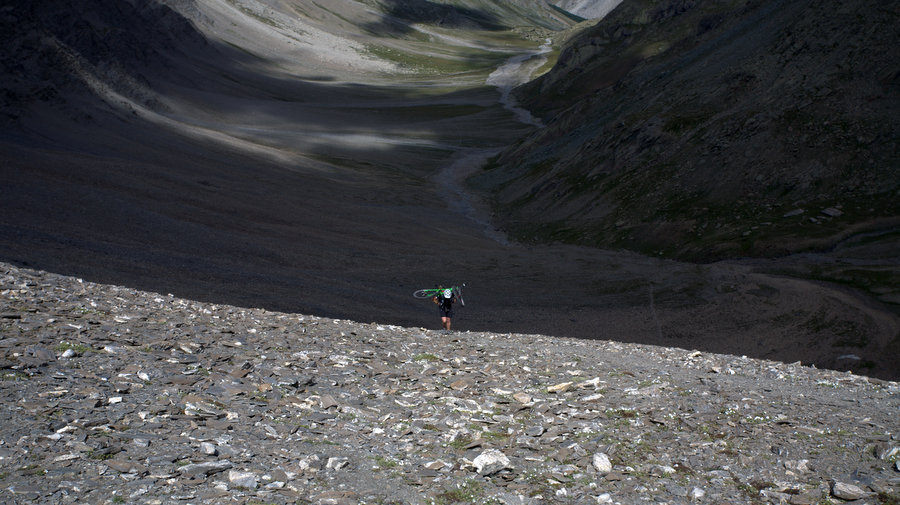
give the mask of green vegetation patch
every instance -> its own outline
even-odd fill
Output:
[[[891,491],[882,491],[877,494],[878,503],[882,505],[900,505],[900,495],[895,492]]]
[[[510,435],[508,433],[504,433],[487,430],[481,432],[482,439],[489,441],[499,441],[508,439]]]
[[[55,347],[56,351],[61,353],[68,350],[72,350],[80,354],[85,354],[89,352],[93,351],[93,349],[86,345],[82,344],[73,344],[69,342],[62,342]]]
[[[399,466],[398,462],[386,457],[378,455],[374,458],[377,469],[382,470],[395,468]]]
[[[46,474],[47,472],[45,469],[36,464],[31,464],[20,468],[20,472],[24,475],[29,476],[37,476]]]
[[[279,26],[275,21],[271,19],[261,15],[246,7],[242,4],[235,0],[227,0],[231,5],[239,10],[244,14],[253,18],[267,25],[275,28],[279,28]]]
[[[382,45],[372,44],[365,45],[366,53],[377,58],[394,63],[404,69],[417,73],[433,75],[460,74],[475,72],[486,72],[495,68],[503,60],[504,56],[484,51],[473,50],[466,54],[442,56],[430,54],[415,53]]]
[[[472,443],[474,439],[470,435],[466,434],[462,434],[458,436],[448,445],[453,448],[461,451],[465,449]]]
[[[115,454],[105,451],[91,450],[87,452],[87,457],[92,460],[105,461],[113,458]]]
[[[4,371],[1,377],[5,381],[16,381],[25,380],[30,378],[30,376],[23,372],[17,371]]]
[[[470,479],[465,481],[458,486],[453,488],[446,488],[437,494],[434,498],[434,505],[449,505],[459,503],[481,503],[481,500],[484,496],[484,490],[483,485]]]

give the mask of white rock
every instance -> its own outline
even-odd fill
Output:
[[[655,476],[663,477],[675,474],[676,470],[672,467],[668,465],[655,465],[652,469],[650,473]]]
[[[525,404],[529,404],[532,400],[532,396],[525,393],[520,392],[515,394],[514,393],[513,398],[520,403]]]
[[[792,461],[788,461],[784,463],[785,468],[793,472],[802,474],[811,472],[808,459],[804,459],[802,460]]]
[[[217,448],[216,448],[215,444],[208,442],[201,442],[200,447],[201,451],[206,455],[215,456],[218,452]]]
[[[701,500],[705,497],[706,493],[704,490],[697,487],[694,487],[691,491],[689,496],[691,500],[695,500],[696,501]]]
[[[429,470],[438,471],[446,467],[447,465],[444,461],[435,460],[437,461],[432,461],[425,464],[424,467]]]
[[[190,476],[203,474],[210,475],[224,471],[231,468],[232,464],[226,460],[221,461],[200,463],[194,464],[190,464],[180,468],[180,472],[184,475]]]
[[[530,427],[525,430],[525,434],[531,437],[538,437],[542,435],[545,431],[544,427],[540,425],[536,425]]]
[[[593,465],[596,470],[602,475],[606,475],[612,471],[612,466],[611,462],[609,458],[606,454],[602,453],[596,453],[593,457]]]
[[[599,388],[600,380],[599,376],[595,378],[581,382],[576,386],[582,389],[586,389],[591,388],[595,389]]]
[[[573,382],[564,382],[548,387],[547,390],[550,393],[562,393],[567,391],[573,384]]]
[[[228,479],[232,486],[249,489],[256,489],[258,486],[258,478],[256,474],[252,472],[248,472],[233,470],[229,470]]]
[[[327,460],[326,467],[328,469],[336,470],[340,470],[344,468],[349,465],[349,459],[340,457],[332,457]]]
[[[832,484],[832,496],[849,501],[858,500],[865,497],[869,494],[856,485],[834,481]]]
[[[900,454],[900,448],[886,443],[880,443],[876,444],[874,452],[876,457],[882,460],[889,460]]]
[[[609,504],[614,502],[610,493],[605,493],[596,497],[596,500],[598,504]]]
[[[473,464],[479,474],[484,476],[491,475],[510,467],[510,461],[501,451],[494,449],[489,449],[484,452],[474,459]]]

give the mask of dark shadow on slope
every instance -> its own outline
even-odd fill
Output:
[[[176,82],[184,78],[175,63],[175,58],[200,61],[218,56],[216,50],[194,27],[192,23],[167,6],[156,2],[141,2],[136,6],[124,1],[89,0],[84,2],[53,0],[37,3],[24,0],[14,0],[0,21],[0,42],[3,46],[4,56],[0,62],[1,77],[0,86],[6,89],[7,105],[16,106],[15,100],[46,99],[49,94],[65,91],[59,88],[76,84],[73,74],[77,74],[88,66],[114,90],[140,100],[135,94],[138,89],[151,87],[147,77],[154,74],[163,75]],[[42,84],[43,91],[36,96],[31,96],[35,82]]]
[[[430,168],[421,150],[380,145],[370,147],[324,148],[308,166],[296,166],[172,130],[95,93],[84,81],[86,75],[118,93],[165,114],[152,100],[169,89],[227,98],[232,116],[268,115],[270,124],[289,123],[292,105],[361,102],[384,114],[386,101],[402,102],[405,98],[396,88],[359,85],[327,85],[263,72],[265,61],[237,48],[208,41],[188,21],[164,5],[95,0],[85,3],[51,2],[39,7],[20,0],[0,21],[4,48],[0,86],[5,118],[0,137],[0,175],[4,181],[4,198],[0,199],[0,259],[65,274],[199,299],[338,317],[359,316],[356,298],[372,291],[370,308],[389,320],[407,296],[376,294],[399,272],[412,272],[441,242],[434,230],[450,228],[456,234],[471,233],[465,220],[448,226],[441,212],[445,206],[427,182],[431,171],[448,153],[435,149]],[[313,133],[336,127],[337,120],[321,113],[306,120]],[[375,122],[411,127],[408,114]],[[352,127],[366,129],[365,118],[358,115]],[[328,169],[331,162],[359,165]],[[437,131],[433,140],[440,145],[443,134]],[[453,95],[440,98],[453,104]],[[409,258],[400,265],[397,255]],[[405,158],[413,169],[401,166]]]

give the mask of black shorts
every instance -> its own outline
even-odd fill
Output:
[[[452,318],[453,316],[453,310],[452,308],[448,308],[440,307],[441,306],[438,307],[442,317]]]

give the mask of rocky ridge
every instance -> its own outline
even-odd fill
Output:
[[[1,264],[0,269],[0,392],[5,406],[0,427],[0,492],[5,503],[268,503],[419,503],[576,504],[592,503],[745,504],[898,503],[900,384],[802,366],[680,349],[516,334],[441,332],[197,302]]]

